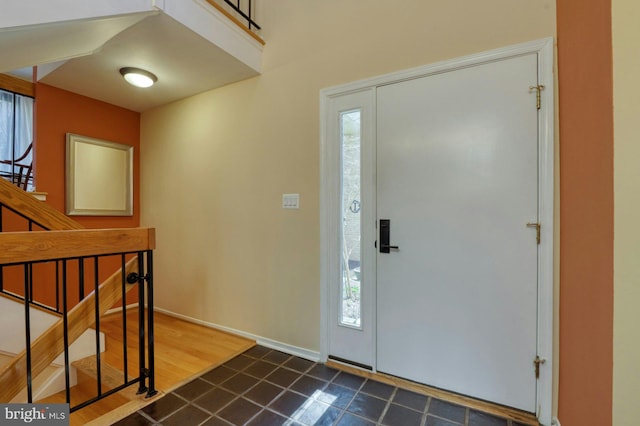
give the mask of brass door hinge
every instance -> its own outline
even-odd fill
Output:
[[[546,87],[543,85],[538,85],[536,86],[530,86],[530,91],[535,91],[536,93],[536,106],[539,111],[541,107],[541,91]]]
[[[546,360],[537,356],[536,357],[533,362],[535,370],[535,375],[536,379],[539,379],[540,373],[540,365],[545,363]]]
[[[536,240],[538,245],[540,244],[541,240],[541,224],[539,223],[527,223],[526,226],[529,227],[535,227],[536,229]]]

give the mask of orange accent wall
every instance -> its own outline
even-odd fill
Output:
[[[136,112],[40,83],[36,87],[35,118],[35,137],[34,168],[36,187],[38,191],[47,192],[47,202],[61,212],[65,212],[65,155],[66,133],[72,133],[134,146],[134,215],[129,217],[72,216],[86,228],[122,228],[139,226],[140,208],[139,198],[140,114]]]
[[[40,83],[36,87],[35,118],[34,169],[36,187],[38,191],[47,193],[47,203],[64,213],[65,209],[65,165],[66,133],[72,133],[134,146],[134,213],[131,217],[81,216],[71,217],[87,228],[119,228],[138,227],[140,223],[139,170],[140,148],[140,114],[136,112]],[[49,286],[34,286],[37,300],[52,304],[55,299],[54,289]],[[100,273],[100,282],[121,266],[115,258],[101,260]],[[78,298],[77,291],[70,291],[70,305],[76,304]],[[136,301],[136,291],[131,291],[127,297],[128,304]],[[91,282],[92,266],[87,264],[87,282]],[[69,284],[71,288],[77,288],[77,282],[73,281]],[[94,289],[87,287],[85,291],[86,295]]]
[[[595,0],[587,4],[582,0],[557,0],[557,20],[560,139],[560,340],[558,417],[563,426],[578,426],[589,425],[606,426],[612,424],[613,328],[613,88],[611,10],[611,0]]]

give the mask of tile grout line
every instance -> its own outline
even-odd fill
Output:
[[[351,374],[344,372],[338,370],[338,373],[334,375],[330,383],[334,383],[337,386],[341,386],[355,391],[353,395],[350,399],[348,403],[345,404],[345,408],[341,409],[342,413],[336,421],[335,424],[339,424],[343,417],[347,414],[349,414],[363,419],[368,420],[363,417],[361,417],[354,413],[347,411],[349,407],[353,402],[358,393],[360,392],[367,380],[366,379],[359,385],[358,389],[355,389],[335,383],[334,380],[341,374]]]
[[[377,425],[382,425],[383,420],[385,416],[391,405],[393,397],[394,397],[397,392],[398,388],[394,387],[391,394],[388,399],[384,409],[383,410],[378,419]],[[369,379],[365,382],[365,383],[369,381]]]
[[[287,359],[287,360],[280,364],[280,367],[288,369],[289,371],[293,371],[300,375],[290,383],[277,397],[272,399],[269,403],[272,403],[283,395],[288,391],[292,392],[295,394],[302,395],[302,394],[292,389],[291,390],[291,386],[299,380],[305,373],[285,367],[285,363],[294,358],[293,356]],[[287,420],[294,422],[297,421],[290,416],[286,415]],[[268,383],[276,384],[275,383],[269,382],[265,376],[264,380]],[[313,367],[311,366],[304,371],[308,371]],[[265,404],[264,408],[267,409],[267,407]],[[302,396],[307,397],[306,394]],[[277,414],[283,414],[282,412]],[[273,409],[269,411],[274,411]],[[277,385],[281,387],[283,386]],[[274,372],[270,373],[271,374]]]
[[[423,413],[423,416],[421,420],[421,426],[426,426],[427,417],[428,415],[432,399],[432,397],[428,395],[427,399]]]

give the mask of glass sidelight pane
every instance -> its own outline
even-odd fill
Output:
[[[342,269],[340,315],[340,324],[355,327],[361,327],[361,213],[361,186],[360,182],[361,170],[361,110],[354,110],[340,113],[341,150],[342,168],[341,182],[342,200],[341,210],[342,218],[342,233],[341,238],[342,248]]]

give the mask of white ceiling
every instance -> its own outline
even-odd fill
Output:
[[[0,59],[0,70],[20,75],[19,67],[27,67],[26,76],[31,74],[31,66],[38,65],[38,79],[43,83],[132,110],[140,112],[208,90],[258,75],[257,71],[181,23],[163,13],[138,14],[88,21],[75,21],[0,31],[0,51],[16,53],[10,58]],[[143,68],[155,74],[159,80],[152,88],[143,89],[128,85],[119,73],[119,69],[126,66]],[[15,67],[8,69],[2,69],[10,64]]]

